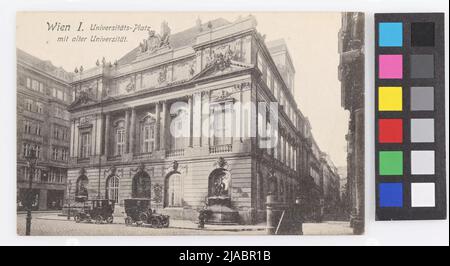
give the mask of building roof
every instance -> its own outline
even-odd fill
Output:
[[[47,60],[42,60],[18,48],[16,50],[17,56],[17,60],[22,62],[53,77],[61,80],[67,82],[72,82],[73,74],[66,71],[61,67],[57,67],[53,65],[51,61]]]
[[[222,18],[218,18],[202,24],[192,27],[180,32],[176,33],[170,35],[169,43],[171,48],[174,49],[182,47],[191,46],[195,44],[196,39],[197,35],[200,31],[204,31],[208,30],[208,24],[211,24],[211,29],[213,29],[226,25],[230,24],[230,22]],[[131,63],[131,62],[135,61],[140,48],[137,46],[136,48],[129,52],[118,60],[118,64],[122,65]]]
[[[281,52],[285,52],[287,55],[291,68],[295,71],[295,68],[292,62],[292,59],[287,45],[285,40],[282,37],[281,39],[277,39],[265,42],[266,45],[268,49],[271,54],[275,54]]]

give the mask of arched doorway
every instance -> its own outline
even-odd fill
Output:
[[[132,183],[132,197],[135,198],[151,198],[151,179],[147,172],[143,171],[139,171],[133,178]]]
[[[228,170],[226,170],[221,168],[217,168],[219,169],[216,169],[211,173],[209,177],[208,188],[208,196],[211,197],[219,197],[223,196],[228,197],[230,196],[231,189],[230,191],[231,176]]]
[[[164,207],[182,207],[182,181],[181,174],[178,172],[172,172],[166,177],[165,182],[165,190]]]
[[[106,185],[106,192],[105,194],[107,199],[112,200],[114,200],[116,204],[117,203],[119,202],[119,196],[120,180],[118,176],[116,175],[110,175],[107,180]]]

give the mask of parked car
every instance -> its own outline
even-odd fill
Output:
[[[90,222],[94,221],[96,224],[107,223],[112,224],[114,219],[113,215],[115,203],[113,200],[103,199],[97,199],[93,200],[89,200],[84,202],[84,206],[80,212],[76,214],[74,218],[75,222],[79,223],[85,221]]]
[[[125,211],[126,215],[125,220],[125,224],[128,226],[135,224],[139,226],[144,224],[148,224],[154,228],[158,228],[169,227],[170,219],[168,215],[157,214],[154,210],[151,209],[151,200],[144,198],[134,198],[130,199],[125,199],[124,202]]]

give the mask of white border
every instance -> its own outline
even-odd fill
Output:
[[[220,1],[182,0],[150,1],[128,0],[36,0],[30,1],[18,0],[16,1],[0,1],[0,53],[1,57],[0,72],[1,95],[0,100],[0,148],[0,245],[163,245],[222,245],[226,246],[241,245],[255,246],[260,245],[449,245],[449,227],[448,220],[440,221],[374,222],[375,215],[374,190],[374,155],[373,126],[374,112],[373,99],[374,77],[374,63],[373,58],[374,50],[373,13],[414,12],[445,12],[446,70],[446,100],[448,96],[448,54],[448,0],[400,0],[396,1],[388,0],[334,0],[296,1],[280,0],[264,2],[260,0],[224,0]],[[16,237],[15,190],[16,186],[15,182],[16,168],[15,161],[16,139],[15,135],[16,105],[15,12],[24,10],[57,11],[217,11],[358,11],[366,12],[366,118],[366,189],[366,232],[364,236],[241,236],[224,237],[210,236],[148,237]],[[446,101],[446,127],[448,131],[449,107]],[[449,148],[447,139],[447,189],[448,187],[448,154]]]

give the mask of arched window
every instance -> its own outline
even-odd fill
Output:
[[[165,184],[165,207],[181,207],[182,205],[182,183],[181,174],[177,172],[174,172],[166,177]]]
[[[141,153],[152,153],[154,149],[155,137],[155,118],[154,120],[152,116],[147,116],[142,120],[141,125]]]
[[[115,129],[116,150],[115,153],[117,155],[121,155],[125,153],[125,122],[122,120],[116,122]]]
[[[118,176],[114,175],[113,175],[109,177],[106,183],[107,185],[106,189],[106,193],[107,199],[114,200],[117,204],[119,200],[119,194],[120,180]]]
[[[135,198],[151,198],[151,180],[149,175],[144,171],[140,171],[133,177],[132,184],[132,197]]]

